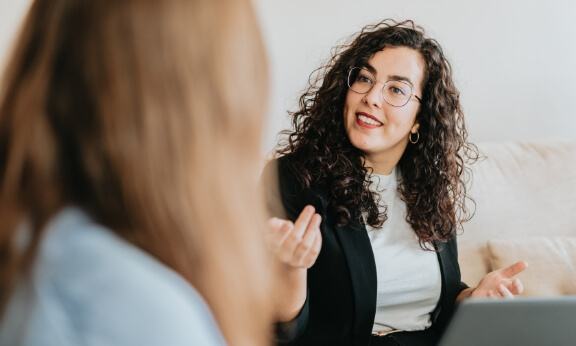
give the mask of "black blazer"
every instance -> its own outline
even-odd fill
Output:
[[[308,295],[305,305],[295,320],[290,322],[277,324],[277,340],[280,345],[369,345],[376,309],[377,283],[375,261],[371,244],[364,225],[360,223],[352,223],[344,227],[336,227],[327,214],[327,202],[328,194],[325,186],[315,186],[310,190],[303,190],[300,185],[290,174],[284,164],[286,158],[280,158],[267,164],[264,170],[263,179],[266,185],[267,200],[273,215],[294,221],[307,204],[313,205],[322,218],[321,228],[322,238],[322,247],[316,263],[308,270]],[[433,323],[431,328],[435,329],[438,336],[442,332],[453,312],[457,295],[467,286],[462,283],[457,257],[457,248],[456,239],[435,246],[441,249],[438,254],[442,278],[441,297],[432,317]]]

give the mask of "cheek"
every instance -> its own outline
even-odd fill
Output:
[[[344,123],[348,123],[350,120],[352,114],[353,116],[353,109],[345,105],[343,111],[343,115]]]
[[[352,126],[352,122],[350,114],[350,108],[345,105],[343,109],[342,118],[343,116],[343,124],[345,132],[349,135],[350,134],[350,130]]]
[[[418,109],[411,110],[407,109],[402,114],[398,114],[397,118],[402,125],[403,127],[407,127],[411,128],[414,126],[416,119]]]
[[[344,105],[342,114],[344,122],[344,124],[347,124],[349,122],[350,114],[353,113],[353,109],[347,101]]]
[[[357,106],[361,100],[363,95],[358,94],[350,91],[351,90],[348,90],[345,101],[343,109],[343,114],[345,122],[349,121],[352,116],[354,116],[354,113],[357,107]]]

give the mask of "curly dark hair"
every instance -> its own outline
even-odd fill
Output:
[[[459,93],[453,82],[451,66],[438,42],[425,36],[424,29],[410,20],[401,22],[387,19],[376,24],[366,26],[357,34],[352,36],[351,43],[333,47],[331,59],[311,74],[308,87],[299,98],[299,111],[291,112],[293,130],[282,131],[283,139],[276,148],[276,156],[286,155],[286,166],[301,183],[303,189],[310,189],[312,184],[321,184],[329,190],[328,213],[339,227],[353,220],[362,220],[362,214],[366,215],[365,223],[373,227],[379,227],[386,221],[386,214],[378,211],[379,196],[369,189],[371,168],[365,166],[363,154],[350,143],[344,128],[343,110],[347,91],[347,74],[352,67],[365,65],[377,52],[390,47],[408,47],[420,53],[425,63],[422,100],[416,119],[419,124],[420,139],[416,144],[408,145],[398,164],[401,174],[398,190],[407,207],[407,219],[418,236],[421,247],[427,249],[426,243],[436,240],[443,241],[451,238],[473,214],[466,206],[466,200],[474,201],[466,195],[466,184],[472,175],[466,165],[478,160],[478,151],[475,145],[468,142],[462,107],[459,100]]]

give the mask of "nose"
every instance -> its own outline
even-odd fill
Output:
[[[381,90],[382,86],[378,85],[381,83],[375,83],[365,97],[365,102],[373,106],[378,107],[378,108],[382,106],[383,99]]]

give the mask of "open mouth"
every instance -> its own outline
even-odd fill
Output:
[[[382,126],[383,124],[379,121],[375,119],[374,118],[362,113],[357,113],[356,115],[359,120],[369,125],[376,126]]]

